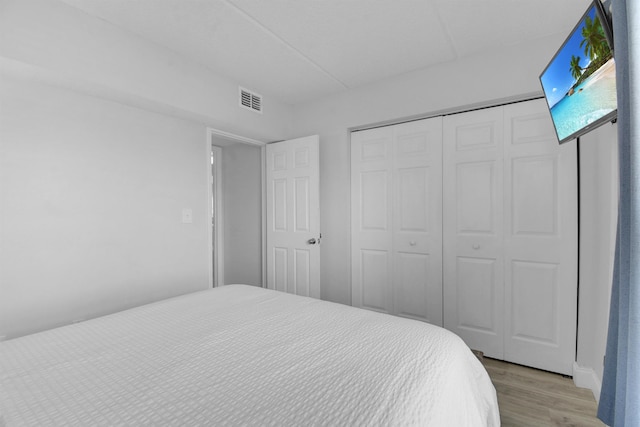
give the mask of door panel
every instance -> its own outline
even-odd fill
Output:
[[[267,233],[267,287],[273,289],[316,298],[320,298],[320,256],[319,245],[310,243],[310,239],[319,239],[319,175],[318,136],[312,136],[266,145]]]
[[[469,162],[456,164],[457,204],[456,210],[457,224],[456,228],[458,235],[468,235],[472,234],[494,236],[496,228],[495,219],[498,214],[496,203],[497,192],[496,183],[496,161],[487,161],[483,162]]]
[[[394,269],[393,298],[394,314],[423,321],[442,326],[442,125],[442,118],[439,117],[400,124],[393,127],[395,140],[392,167],[394,183],[393,212],[393,235]]]
[[[510,307],[505,313],[505,359],[511,361],[569,375],[572,375],[575,356],[577,304],[577,157],[575,140],[559,146],[543,100],[505,106],[504,134],[509,135],[505,145],[505,206],[510,206],[510,212],[505,217],[505,298]]]
[[[557,234],[558,212],[558,166],[556,156],[537,156],[533,157],[512,158],[511,167],[512,195],[512,234],[519,236],[552,236]]]
[[[428,168],[407,168],[403,169],[398,169],[397,174],[399,196],[399,230],[409,232],[413,231],[424,232],[428,230],[427,225],[429,221],[429,215],[427,202],[429,190],[429,172]]]
[[[393,309],[391,288],[389,284],[392,279],[392,229],[391,224],[392,210],[391,193],[392,179],[391,172],[392,168],[390,147],[394,133],[390,127],[385,127],[352,134],[352,255],[352,305],[386,313],[391,313]]]
[[[288,292],[288,272],[287,259],[288,261],[287,252],[287,248],[273,247],[272,250],[272,264],[273,262],[272,270],[273,278],[272,285],[270,288],[284,292]]]
[[[444,262],[444,326],[461,336],[471,348],[482,351],[489,357],[503,358],[504,289],[503,270],[503,170],[502,157],[503,133],[501,108],[493,108],[444,117],[443,161],[444,173],[443,219]]]
[[[384,170],[375,171],[361,172],[360,177],[361,187],[360,191],[361,221],[361,229],[371,231],[376,230],[383,231],[389,231],[388,222],[388,213],[387,204],[389,195],[387,187],[390,180],[388,171]]]
[[[395,283],[395,292],[396,314],[405,317],[415,318],[421,320],[428,319],[430,314],[428,311],[431,293],[428,286],[424,286],[424,278],[429,277],[430,259],[429,255],[403,252],[397,251],[396,257],[398,276]]]
[[[294,210],[295,214],[294,221],[294,230],[297,232],[310,232],[310,199],[309,201],[310,188],[309,177],[298,177],[294,179]]]
[[[302,249],[293,249],[294,261],[294,276],[295,280],[294,282],[295,288],[289,292],[299,295],[310,295],[310,289],[311,281],[310,272],[312,271],[310,250]]]
[[[512,261],[511,266],[512,275],[511,279],[512,295],[511,306],[512,310],[511,338],[516,340],[554,346],[558,345],[558,332],[557,328],[558,316],[557,298],[558,290],[558,265],[551,263]]]
[[[273,206],[272,227],[274,231],[287,232],[287,183],[286,179],[274,179],[272,183],[273,187],[272,195],[273,199]]]
[[[467,151],[475,152],[489,150],[500,150],[502,138],[501,131],[501,115],[499,109],[487,109],[446,117],[445,121],[454,123],[453,135],[451,135],[454,146],[454,151],[460,153]]]
[[[389,288],[388,284],[391,278],[389,273],[390,257],[390,252],[385,250],[380,250],[362,249],[360,252],[361,258],[359,275],[362,279],[362,285],[360,291],[356,296],[360,307],[382,312],[387,313],[391,313],[391,302],[389,296]]]
[[[456,276],[458,279],[459,295],[457,303],[459,315],[458,326],[459,328],[485,335],[497,336],[496,324],[495,293],[497,272],[495,259],[488,259],[464,257],[460,256],[457,260]],[[483,311],[477,310],[477,306],[486,307]]]

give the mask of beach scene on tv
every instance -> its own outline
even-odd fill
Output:
[[[540,78],[556,130],[559,142],[588,125],[617,109],[615,74],[615,63],[601,23],[595,7],[592,7],[584,17],[549,65]]]

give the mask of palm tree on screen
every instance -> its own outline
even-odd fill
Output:
[[[585,25],[582,30],[583,39],[580,44],[580,47],[584,47],[584,52],[591,60],[602,55],[603,50],[607,43],[599,18],[596,16],[594,20],[587,16],[585,20]]]
[[[577,80],[581,77],[582,73],[582,69],[579,64],[580,60],[580,57],[577,57],[573,55],[572,56],[570,64],[570,69],[571,73],[575,80]]]

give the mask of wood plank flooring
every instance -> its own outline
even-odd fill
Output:
[[[489,374],[496,389],[503,427],[515,426],[522,427],[533,426],[537,427],[558,426],[601,427],[605,425],[596,418],[597,404],[590,390],[578,388],[574,385],[573,380],[556,374],[492,359],[484,357],[483,363]]]

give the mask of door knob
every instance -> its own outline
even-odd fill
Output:
[[[311,245],[317,244],[317,240],[314,238],[312,238],[308,240],[307,243]]]

